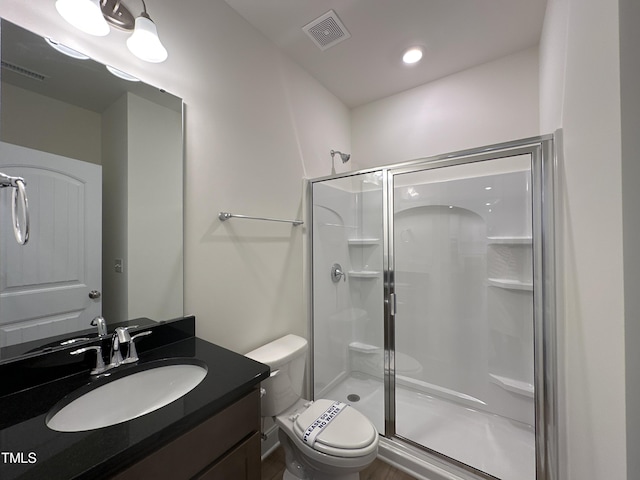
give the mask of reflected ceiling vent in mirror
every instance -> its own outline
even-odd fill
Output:
[[[48,78],[44,75],[36,72],[14,64],[2,60],[1,65],[2,69],[27,77],[34,80],[42,81]]]
[[[330,10],[325,14],[309,23],[302,28],[303,30],[322,51],[326,50],[351,37],[349,33],[334,11]]]

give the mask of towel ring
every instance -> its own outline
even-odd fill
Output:
[[[26,196],[25,181],[21,178],[17,178],[14,183],[15,183],[12,198],[12,221],[15,239],[21,245],[25,245],[29,239],[29,230],[30,224],[27,194]],[[18,215],[19,211],[19,204],[20,204],[22,212],[21,216]]]
[[[25,245],[29,239],[29,230],[30,224],[27,195],[25,187],[26,183],[22,177],[13,177],[0,172],[0,188],[13,187],[12,198],[12,224],[15,238],[18,244]],[[20,208],[22,214],[19,215]]]

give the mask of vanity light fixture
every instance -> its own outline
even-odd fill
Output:
[[[106,36],[110,31],[109,26],[102,14],[101,9],[100,0],[56,0],[56,8],[59,14],[70,24],[84,32],[96,36]]]
[[[421,47],[411,47],[404,52],[402,59],[405,64],[414,64],[420,61],[423,55],[423,51]]]
[[[137,57],[147,62],[156,63],[163,62],[169,55],[159,39],[156,26],[148,15],[145,2],[141,0],[144,9],[136,19],[129,9],[119,0],[56,0],[56,8],[62,17],[72,25],[86,33],[99,36],[108,35],[111,26],[132,33],[126,42],[129,50]]]
[[[154,23],[147,14],[145,5],[144,11],[135,20],[135,26],[133,34],[127,40],[127,47],[137,57],[148,62],[155,63],[163,62],[167,58],[168,54],[166,50],[160,41],[157,33],[157,29]]]

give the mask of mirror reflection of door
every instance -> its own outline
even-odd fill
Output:
[[[20,176],[26,179],[31,223],[31,236],[28,244],[22,247],[15,242],[11,227],[11,189],[0,192],[0,268],[0,347],[31,341],[90,328],[91,319],[101,314],[101,299],[88,297],[91,290],[101,291],[101,215],[102,166],[6,143],[0,141],[0,170],[7,174]]]
[[[95,266],[84,263],[85,273],[63,275],[56,291],[74,292],[70,285],[85,285],[88,291],[99,290],[102,295],[97,303],[109,326],[132,320],[161,321],[180,317],[183,313],[183,171],[182,100],[157,87],[116,77],[101,64],[88,59],[71,58],[50,47],[43,38],[0,18],[2,68],[0,95],[0,141],[101,166],[102,178],[101,188],[102,234],[97,252],[87,255],[84,244],[80,246],[82,253],[65,253],[75,263],[58,265],[56,271],[73,270],[78,262],[91,261]],[[78,293],[72,305],[65,307],[55,299],[50,314],[38,310],[33,317],[23,314],[9,318],[4,315],[13,308],[4,304],[5,298],[18,298],[13,286],[0,292],[0,362],[69,338],[93,336],[97,333],[95,327],[87,327],[80,310],[86,306],[88,292]],[[12,258],[15,278],[22,282],[20,275],[33,270],[30,260],[21,267]],[[82,218],[95,220],[96,227],[82,226],[99,238],[100,224],[96,213]],[[0,264],[5,264],[4,255],[17,258],[14,250],[0,250]],[[83,326],[70,332],[73,315]],[[28,319],[35,325],[27,329],[17,322]],[[31,197],[35,180],[28,178],[27,190]],[[38,252],[51,251],[58,246],[49,247],[43,244]],[[50,254],[60,263],[65,254]],[[8,335],[9,324],[17,328]],[[74,173],[69,176],[75,179],[82,178]],[[45,214],[43,222],[53,217]],[[55,214],[63,218],[62,209]],[[88,274],[99,281],[88,280]],[[61,328],[48,328],[61,323]],[[71,201],[69,207],[78,209]]]

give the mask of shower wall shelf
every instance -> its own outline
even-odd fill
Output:
[[[304,222],[301,220],[296,219],[294,220],[280,219],[265,217],[248,216],[246,215],[234,214],[227,212],[219,212],[218,218],[222,221],[225,221],[231,218],[236,218],[245,219],[266,221],[287,223],[291,223],[295,226],[302,225]]]
[[[533,291],[533,285],[532,283],[509,279],[493,278],[488,278],[487,281],[489,286],[512,290]]]
[[[487,238],[488,244],[521,245],[528,245],[532,243],[532,236],[492,236]]]
[[[376,246],[380,244],[380,239],[376,238],[351,238],[353,239],[348,239],[348,243],[349,245],[358,246]]]
[[[371,279],[378,278],[381,272],[377,271],[371,271],[366,270],[362,271],[350,271],[348,272],[350,277],[354,278]]]
[[[490,373],[490,381],[508,391],[531,398],[535,397],[534,396],[534,386],[530,383],[525,382]]]

